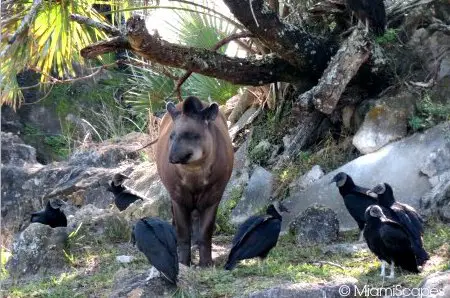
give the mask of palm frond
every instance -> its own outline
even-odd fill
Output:
[[[157,111],[164,108],[164,102],[173,92],[175,85],[174,81],[166,76],[148,68],[132,66],[131,68],[133,73],[128,80],[128,82],[131,87],[124,95],[126,103],[131,105],[137,112],[146,113],[149,111]]]
[[[17,80],[17,74],[28,68],[35,70],[42,74],[41,83],[48,83],[52,77],[66,78],[76,76],[73,64],[74,62],[84,64],[79,53],[82,48],[98,40],[106,37],[104,33],[94,28],[87,28],[75,22],[71,21],[69,16],[73,13],[83,15],[97,21],[108,22],[105,18],[92,7],[97,3],[108,3],[112,1],[88,0],[62,0],[58,1],[44,1],[38,9],[35,17],[30,23],[24,33],[19,35],[10,46],[7,39],[1,41],[0,50],[3,62],[0,68],[0,104],[10,104],[14,107],[19,105],[23,99]],[[7,18],[2,18],[2,35],[8,32],[15,32],[32,7],[32,3],[28,1],[16,1],[8,7],[6,13]]]
[[[213,101],[223,104],[230,98],[237,93],[240,86],[230,83],[226,81],[210,77],[205,76],[198,74],[194,74],[185,82],[185,89],[190,93],[188,94],[194,95],[206,101],[209,97]]]

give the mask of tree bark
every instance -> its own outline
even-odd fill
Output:
[[[285,161],[295,159],[302,150],[306,148],[317,140],[320,136],[317,132],[322,122],[325,118],[325,115],[317,111],[310,112],[306,111],[302,111],[299,116],[300,122],[296,127],[294,131],[296,132],[285,149],[283,154],[278,161],[274,168],[278,169],[282,167]]]
[[[275,12],[268,7],[264,0],[254,0],[250,1],[238,0],[224,0],[224,2],[229,8],[231,12],[249,31],[255,34],[266,46],[296,67],[306,75],[319,78],[331,57],[335,52],[337,48],[333,42],[314,36],[307,32],[290,24],[285,23],[280,20]]]
[[[339,50],[331,60],[328,66],[318,84],[308,91],[304,93],[297,99],[296,104],[301,107],[308,110],[313,106],[319,111],[326,114],[331,114],[335,108],[342,94],[350,81],[357,73],[361,65],[365,63],[369,58],[370,54],[370,44],[362,30],[354,30],[348,39],[344,42]]]
[[[205,75],[229,81],[235,84],[255,85],[263,85],[268,83],[280,81],[289,82],[297,81],[303,75],[301,71],[286,61],[274,55],[266,55],[259,58],[255,56],[247,58],[234,58],[204,49],[193,48],[167,42],[163,40],[158,36],[149,34],[146,28],[144,19],[136,15],[127,20],[127,29],[126,36],[121,36],[96,43],[85,48],[81,51],[81,55],[85,58],[92,58],[101,54],[121,49],[130,49],[135,53],[153,62],[159,63],[164,65],[183,69]]]

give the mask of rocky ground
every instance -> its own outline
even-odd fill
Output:
[[[130,227],[136,219],[145,216],[158,216],[170,220],[170,201],[158,178],[154,164],[143,155],[134,151],[147,141],[145,135],[131,134],[119,141],[110,140],[78,151],[67,161],[43,166],[36,162],[33,148],[24,144],[14,135],[2,133],[2,142],[8,145],[2,155],[2,218],[4,231],[17,233],[15,237],[3,238],[3,256],[11,254],[1,277],[5,297],[65,297],[71,295],[83,297],[168,297],[174,294],[192,297],[320,297],[325,293],[329,297],[340,297],[339,286],[388,286],[415,287],[422,283],[438,283],[444,279],[438,273],[450,275],[450,258],[449,195],[450,145],[448,137],[450,126],[448,122],[421,133],[388,145],[374,153],[362,156],[327,174],[318,165],[292,181],[288,187],[289,194],[284,201],[291,211],[283,220],[283,233],[277,246],[266,261],[248,260],[231,273],[222,269],[226,259],[235,225],[250,215],[260,211],[271,199],[279,184],[276,172],[252,164],[244,150],[237,150],[233,176],[219,211],[214,247],[215,266],[209,269],[181,268],[179,288],[175,288],[158,278],[145,281],[151,267],[145,258],[130,242]],[[383,280],[378,276],[380,264],[363,243],[357,243],[358,235],[349,219],[335,186],[327,186],[334,173],[342,170],[351,173],[355,180],[364,185],[371,185],[381,180],[390,181],[399,200],[407,202],[418,208],[427,220],[424,242],[432,257],[420,275],[412,275],[402,271],[395,280]],[[69,220],[68,228],[51,228],[45,225],[28,223],[30,212],[41,208],[40,197],[42,202],[59,196],[70,204],[65,211]],[[121,213],[111,204],[114,196],[106,191],[107,183],[117,171],[128,174],[131,178],[126,185],[145,198]],[[397,168],[403,169],[403,176],[390,171]],[[410,157],[415,163],[408,163],[404,156]],[[367,168],[375,175],[366,176]],[[394,164],[388,170],[386,164]]]

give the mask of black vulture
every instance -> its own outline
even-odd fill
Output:
[[[340,172],[334,176],[330,183],[335,182],[344,201],[344,203],[348,211],[354,220],[356,221],[360,231],[362,231],[364,227],[365,221],[365,211],[370,205],[377,204],[377,198],[370,196],[370,189],[358,186],[354,182],[350,175],[344,172]],[[362,232],[360,236],[360,241],[362,241]]]
[[[417,260],[418,265],[422,267],[429,258],[429,255],[423,247],[422,237],[423,233],[423,220],[414,208],[407,204],[396,202],[392,187],[387,183],[382,183],[375,186],[371,191],[378,196],[378,204],[386,209],[385,213],[387,217],[401,224],[409,234]]]
[[[385,6],[383,0],[347,0],[347,6],[351,11],[353,16],[354,13],[358,19],[358,23],[364,23],[366,28],[366,33],[368,32],[369,26],[376,35],[383,35],[385,31],[386,23],[386,13]]]
[[[121,211],[125,210],[126,208],[137,200],[143,200],[142,198],[132,193],[126,188],[122,185],[125,179],[129,179],[129,177],[125,175],[119,173],[114,176],[107,190],[113,193],[115,198],[114,202],[118,209]]]
[[[389,278],[395,278],[394,268],[395,264],[405,270],[415,273],[419,273],[415,255],[412,246],[409,235],[402,225],[386,217],[381,207],[377,205],[373,205],[368,207],[365,214],[366,218],[366,225],[364,231],[364,237],[370,250],[382,261],[381,272],[380,276],[385,276],[385,262],[390,263],[391,267],[391,270]]]
[[[282,218],[280,214],[282,212],[289,212],[279,201],[274,204],[269,205],[264,216],[253,216],[247,219],[244,223],[240,225],[236,234],[232,242],[233,246],[230,252],[225,268],[227,270],[232,270],[237,264],[241,260],[257,257],[265,259],[270,251],[277,243],[281,227]]]
[[[132,242],[137,245],[137,247],[147,258],[150,263],[171,283],[176,284],[179,268],[177,250],[177,241],[174,228],[168,223],[157,218],[148,217],[140,219],[134,226],[132,233]]]
[[[46,206],[44,210],[37,212],[31,213],[31,222],[37,222],[48,225],[53,228],[58,227],[67,227],[67,219],[64,213],[61,209],[67,205],[67,203],[60,199],[54,199],[48,201]]]

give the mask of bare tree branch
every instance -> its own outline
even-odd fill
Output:
[[[102,41],[100,41],[82,49],[80,52],[81,56],[85,58],[93,58],[97,56],[102,54],[111,52],[122,49],[131,49],[131,46],[128,41],[126,37],[122,36],[118,36]]]
[[[236,33],[229,36],[221,40],[213,46],[212,51],[216,51],[226,44],[236,39],[248,37],[253,37],[253,34],[248,32],[239,32],[241,33]],[[187,80],[192,73],[192,71],[187,71],[178,81],[175,88],[176,93],[179,100],[182,101],[181,92],[181,87],[183,83]]]
[[[121,35],[121,34],[120,30],[114,27],[107,24],[95,21],[87,17],[81,15],[75,14],[71,14],[70,16],[71,20],[72,20],[80,24],[87,25],[91,27],[94,27],[106,33],[111,36],[117,36]]]
[[[303,73],[286,61],[274,55],[267,55],[259,57],[254,56],[247,58],[236,58],[230,57],[204,49],[193,48],[171,43],[149,34],[146,28],[144,19],[136,15],[127,20],[127,29],[126,36],[121,36],[96,43],[85,48],[81,51],[81,55],[85,58],[92,58],[102,54],[120,49],[129,49],[147,59],[151,61],[167,66],[179,68],[220,79],[226,80],[235,84],[256,85],[263,85],[271,82],[282,81],[288,82],[297,81]]]
[[[304,108],[309,109],[312,105],[318,110],[326,114],[331,114],[350,80],[355,76],[361,65],[367,61],[370,55],[370,45],[368,41],[364,36],[363,30],[354,30],[348,39],[344,42],[339,50],[331,60],[328,66],[318,84],[310,90],[302,94],[297,101],[298,105]]]
[[[310,76],[314,76],[319,77],[325,69],[330,58],[336,49],[335,45],[324,39],[314,36],[307,32],[290,24],[282,22],[277,15],[266,5],[264,0],[251,0],[251,8],[248,1],[228,0],[224,0],[225,3],[236,18],[251,32],[263,42],[266,46],[302,71]],[[259,26],[256,25],[254,18],[256,18]],[[253,18],[252,11],[255,13]]]

